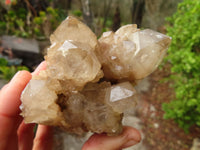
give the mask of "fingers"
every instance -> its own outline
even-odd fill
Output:
[[[53,146],[53,132],[51,127],[43,125],[39,125],[37,131],[36,136],[34,140],[34,143],[33,150],[51,150]]]
[[[117,136],[108,136],[104,134],[99,134],[101,135],[95,134],[88,139],[88,140],[83,146],[82,150],[117,150],[128,147],[132,146],[140,142],[141,138],[139,131],[131,127],[124,127],[123,133],[121,135]]]
[[[47,69],[46,68],[46,64],[47,66],[46,61],[42,61],[44,62],[41,62],[32,74],[33,75],[38,75],[40,71]]]
[[[19,150],[31,150],[33,145],[34,134],[34,130],[35,124],[26,124],[25,125],[24,120],[20,125],[17,132],[18,136],[18,143],[19,147],[18,145]]]
[[[10,143],[11,138],[17,138],[17,136],[16,132],[19,125],[22,119],[19,115],[20,110],[19,107],[21,103],[20,99],[21,93],[31,78],[31,74],[29,72],[25,71],[21,71],[17,73],[6,87],[1,90],[0,97],[0,142],[0,149],[6,149],[6,146],[10,146],[11,145],[7,143]],[[12,140],[15,141],[15,145],[13,142],[13,146],[15,147],[17,146],[17,142],[16,140]]]
[[[24,121],[20,124],[20,127],[18,129],[18,140],[19,150],[27,150],[32,149],[34,136],[34,130],[33,132],[35,125],[36,124],[25,124]],[[32,74],[33,75],[38,75],[41,70],[45,70],[46,68],[46,62],[43,62],[38,65],[38,66]]]
[[[0,149],[13,149],[11,150],[17,149],[17,130],[22,120],[22,116],[19,116],[20,111],[19,107],[21,103],[20,98],[22,92],[25,87],[30,80],[32,76],[28,71],[19,71],[12,79],[9,83],[2,88],[0,92],[0,141]],[[39,74],[39,71],[44,70],[46,67],[46,63],[42,62],[34,72],[33,74]],[[31,127],[29,126],[23,126],[20,133],[24,133],[24,130],[31,131]],[[22,141],[26,139],[21,139]],[[13,143],[10,145],[11,141]]]
[[[31,74],[27,71],[19,71],[13,78],[10,82],[6,87],[7,88],[3,88],[0,94],[0,114],[1,114],[5,115],[3,116],[14,117],[19,114],[20,110],[19,107],[21,103],[20,99],[21,93],[31,78]]]
[[[33,132],[35,125],[36,124],[25,124],[24,121],[20,124],[20,127],[18,129],[18,133],[17,131],[18,136],[18,140],[19,150],[27,150],[32,149],[34,136],[34,130]],[[41,62],[32,74],[33,75],[38,75],[41,70],[45,70],[46,68],[46,62],[44,61],[42,62]]]
[[[4,86],[1,91],[0,96],[0,114],[8,115],[9,116],[13,116],[18,115],[20,111],[19,106],[21,103],[20,99],[21,93],[31,78],[32,77],[30,73],[27,71],[19,71],[13,78],[10,82],[10,83]],[[46,67],[46,62],[42,62],[33,73],[34,74],[38,74],[40,71],[45,69]]]
[[[53,135],[52,128],[48,126],[43,125],[39,125],[37,131],[35,139],[34,138],[33,150],[39,150],[37,149],[43,150],[47,150],[45,149],[51,150],[53,146]],[[45,70],[46,68],[46,63],[44,60],[36,69],[32,74],[33,75],[38,75],[40,71]]]

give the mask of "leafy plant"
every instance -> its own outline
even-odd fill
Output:
[[[16,73],[20,70],[29,70],[27,67],[23,66],[8,66],[8,63],[6,59],[2,58],[0,58],[0,79],[3,79],[9,81],[15,74]]]
[[[5,34],[13,34],[17,36],[24,37],[28,37],[30,36],[30,32],[28,31],[28,27],[26,25],[26,21],[25,23],[26,17],[26,10],[23,8],[19,8],[19,9],[15,11],[13,10],[8,10],[7,14],[4,15],[4,19],[6,20],[0,22],[2,23],[0,24],[5,25],[3,30],[3,28],[1,28],[1,32]],[[6,31],[5,29],[6,26]]]
[[[29,9],[25,8],[17,7],[17,5],[21,5],[21,3],[17,3],[16,5],[11,6],[9,10],[4,10],[8,12],[4,14],[0,19],[0,34],[5,34],[14,35],[27,38],[34,37],[38,39],[43,39],[48,38],[50,34],[60,23],[66,16],[66,12],[62,9],[56,9],[51,7],[47,7],[44,11],[40,11],[38,12],[34,11],[35,13],[32,14]]]
[[[40,37],[48,38],[51,32],[56,29],[56,28],[64,18],[63,19],[63,15],[59,15],[65,12],[60,13],[61,11],[62,10],[55,9],[51,7],[47,7],[46,10],[47,11],[40,11],[38,16],[33,19],[34,29],[33,28],[34,32],[34,33],[36,36],[37,37],[42,38]]]
[[[71,13],[75,16],[80,17],[82,16],[82,11],[78,10],[75,10]]]
[[[171,70],[172,74],[169,79],[173,81],[176,96],[175,100],[168,103],[163,104],[163,109],[165,112],[164,118],[168,119],[170,118],[174,119],[186,132],[192,125],[196,125],[200,126],[200,65],[200,0],[185,0],[181,3],[179,3],[177,11],[173,16],[167,19],[169,21],[169,25],[167,28],[168,35],[172,37],[172,43],[170,48],[169,48],[167,60],[172,64]]]

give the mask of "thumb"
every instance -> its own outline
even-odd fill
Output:
[[[123,133],[121,135],[115,136],[108,136],[104,134],[95,134],[88,139],[88,140],[83,146],[82,150],[113,150],[120,149],[132,146],[140,142],[141,138],[139,131],[131,127],[124,127]]]

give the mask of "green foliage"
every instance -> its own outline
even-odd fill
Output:
[[[82,11],[78,10],[75,10],[71,13],[75,16],[80,17],[82,16]]]
[[[15,35],[21,37],[29,38],[30,37],[35,37],[39,39],[44,38],[48,38],[50,33],[57,27],[64,18],[66,18],[66,13],[64,10],[60,9],[55,9],[51,7],[47,7],[45,11],[42,11],[38,12],[37,16],[35,16],[28,11],[28,9],[23,8],[19,8],[15,9],[11,7],[7,12],[7,13],[2,16],[0,22],[0,34],[4,34]]]
[[[105,26],[111,28],[113,24],[113,22],[112,18],[107,18]]]
[[[28,70],[26,71],[30,70],[26,67],[24,66],[8,66],[8,63],[6,59],[2,58],[0,58],[0,79],[3,79],[9,81],[15,74],[16,73],[20,70]]]
[[[0,66],[7,66],[8,63],[6,59],[2,58],[0,58]]]
[[[15,11],[13,10],[8,10],[7,14],[4,15],[4,20],[0,23],[3,28],[0,28],[0,33],[3,34],[13,34],[17,36],[24,37],[28,37],[30,35],[28,31],[26,29],[26,25],[24,20],[26,20],[26,10],[24,8],[20,8]]]
[[[102,25],[102,32],[101,30],[102,33],[105,32],[112,30],[113,21],[111,17],[108,17],[105,21],[105,18],[103,17],[99,17],[98,20],[97,25],[98,23],[101,27]]]
[[[3,34],[6,29],[6,22],[0,21],[0,27],[1,31],[0,29],[0,34]]]
[[[192,125],[196,125],[200,126],[200,65],[200,0],[185,0],[178,5],[178,9],[176,13],[172,17],[168,18],[169,24],[170,24],[167,28],[168,35],[172,37],[172,43],[170,48],[169,48],[167,60],[172,64],[171,70],[172,74],[170,78],[174,83],[174,87],[176,96],[176,99],[167,104],[163,104],[163,108],[165,112],[166,112],[164,116],[166,119],[170,118],[174,119],[186,132]]]
[[[56,28],[60,23],[62,19],[63,21],[63,15],[59,15],[65,12],[59,13],[62,12],[57,9],[55,9],[51,7],[47,7],[46,12],[44,11],[40,11],[38,16],[33,19],[34,28],[33,29],[34,33],[36,36],[37,37],[46,37],[44,36],[48,37],[50,35],[45,35],[45,31],[45,29],[50,28],[51,31],[46,31],[46,32],[50,32],[49,33],[56,29]],[[46,27],[47,26],[49,27]]]

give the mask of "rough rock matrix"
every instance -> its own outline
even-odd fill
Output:
[[[136,91],[133,86],[134,81],[145,77],[154,71],[161,61],[170,43],[171,38],[162,34],[148,29],[140,31],[136,25],[127,25],[120,28],[115,33],[110,31],[104,33],[98,41],[96,37],[92,31],[83,23],[72,17],[67,17],[50,37],[51,45],[45,58],[47,65],[46,70],[41,71],[39,75],[34,75],[24,90],[21,96],[22,106],[21,104],[22,114],[26,123],[36,123],[55,126],[59,126],[69,132],[80,134],[89,131],[100,133],[106,133],[112,135],[120,134],[122,130],[122,125],[121,121],[125,110],[132,108],[136,105],[137,96]]]

